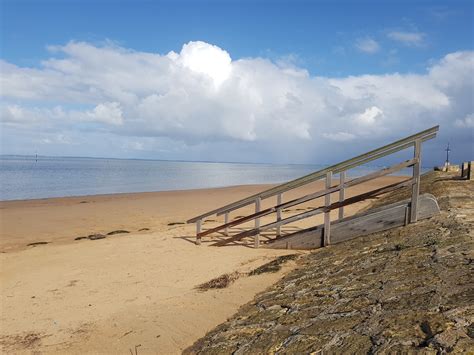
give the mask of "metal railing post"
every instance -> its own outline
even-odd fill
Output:
[[[224,224],[228,224],[229,222],[229,212],[226,212],[224,216]],[[225,227],[224,233],[227,237],[229,235],[229,231],[228,227]]]
[[[420,189],[420,182],[421,160],[421,139],[416,139],[414,145],[414,158],[417,160],[413,166],[413,176],[414,182],[412,188],[412,192],[410,208],[410,223],[413,223],[417,221],[417,208]]]
[[[324,236],[323,245],[326,246],[330,244],[330,211],[325,211],[324,214]],[[328,189],[331,187],[332,173],[330,170],[326,175],[325,187]],[[325,195],[325,207],[329,207],[331,203],[330,194],[331,193],[329,193]]]
[[[345,171],[341,171],[343,172],[340,172],[340,183],[339,198],[339,202],[343,202],[345,198],[345,188],[344,186],[346,175]],[[339,209],[339,211],[338,218],[340,219],[344,218],[344,208],[342,205]]]
[[[261,198],[259,197],[258,196],[255,200],[255,213],[256,213],[260,212],[261,208]],[[260,238],[260,233],[257,233],[254,238],[254,246],[255,248],[259,248],[259,242],[260,244],[259,236]],[[255,219],[255,229],[258,229],[260,226],[260,219],[259,217]]]
[[[282,212],[281,208],[277,208],[276,216],[276,220],[279,221],[281,221],[282,217]],[[282,195],[281,193],[277,195],[277,205],[281,205],[282,203]],[[280,224],[277,228],[277,237],[281,236],[281,226]]]
[[[202,221],[202,219],[200,219],[196,221],[196,245],[201,245],[201,236],[200,238],[199,233],[201,233]]]

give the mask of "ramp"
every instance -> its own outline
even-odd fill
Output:
[[[275,239],[266,246],[271,247],[291,246],[293,248],[314,248],[342,241],[345,235],[350,238],[409,223],[414,223],[420,218],[427,218],[435,213],[437,204],[432,196],[419,196],[421,165],[421,153],[422,143],[435,137],[440,127],[435,126],[381,147],[299,178],[207,212],[188,220],[187,223],[196,223],[196,244],[200,246],[202,238],[218,235],[226,237],[212,245],[221,246],[236,242],[247,237],[253,237],[255,249],[259,247],[261,231],[275,230]],[[399,189],[405,187],[411,188],[411,199],[363,214],[344,219],[344,207],[371,198]],[[410,148],[413,148],[413,158],[363,176],[348,180],[345,173],[359,166]],[[409,167],[412,168],[412,176],[401,182],[373,190],[346,199],[346,189],[380,177],[388,175]],[[281,227],[316,215],[324,213],[324,225],[310,228],[292,235],[282,235]],[[284,202],[284,193],[321,179],[325,181],[325,189]],[[289,208],[324,196],[324,205],[283,219],[282,211]],[[213,228],[202,230],[202,222],[209,216],[223,217],[223,224]],[[244,215],[239,211],[239,216],[230,222],[230,214],[250,205],[255,205],[255,213]],[[253,221],[255,227],[233,234],[232,228]],[[275,206],[264,209],[261,208],[262,200],[276,197]],[[275,221],[261,226],[261,217],[275,215]],[[332,221],[330,211],[338,209],[338,218]],[[338,202],[331,203],[331,194],[338,194]],[[337,176],[338,181],[335,185],[333,179]],[[317,240],[310,241],[311,237]]]
[[[335,244],[361,236],[391,229],[397,227],[403,226],[409,223],[410,207],[411,199],[406,200],[369,210],[362,214],[359,214],[336,221],[331,226],[331,244]],[[270,241],[263,245],[266,248],[281,249],[316,249],[324,246],[324,224],[314,227],[299,231]],[[419,196],[417,215],[417,219],[420,220],[432,217],[440,212],[438,204],[434,196],[430,194],[424,194]]]

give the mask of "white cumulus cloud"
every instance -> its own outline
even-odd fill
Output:
[[[92,121],[96,121],[115,125],[119,125],[123,123],[122,111],[118,102],[105,102],[99,104],[91,111],[86,112],[85,116]]]
[[[443,131],[458,135],[467,142],[468,136],[463,128],[472,125],[473,100],[474,51],[464,51],[449,53],[419,74],[364,75],[333,78],[313,76],[295,64],[276,63],[263,58],[248,58],[233,60],[226,50],[204,42],[188,42],[180,51],[164,54],[134,51],[111,44],[99,46],[84,42],[71,42],[63,46],[50,47],[51,56],[34,68],[24,67],[0,60],[1,88],[0,118],[4,148],[26,146],[35,139],[49,139],[52,147],[58,141],[53,135],[62,134],[77,148],[102,150],[105,156],[112,146],[117,155],[123,149],[144,152],[169,152],[169,158],[210,159],[260,161],[315,161],[326,158],[323,152],[330,148],[336,156],[344,154],[344,145],[355,141],[362,142],[357,148],[370,147],[440,123]],[[77,150],[77,154],[88,154]]]
[[[367,125],[371,125],[375,124],[377,120],[382,118],[383,114],[383,111],[377,107],[373,106],[368,108],[362,113],[357,115],[356,118],[360,123]]]
[[[184,45],[180,53],[170,52],[168,57],[193,71],[204,74],[211,78],[216,86],[217,87],[221,85],[229,76],[232,68],[231,63],[231,58],[229,53],[216,46],[207,44],[207,43],[200,41],[192,42]]]

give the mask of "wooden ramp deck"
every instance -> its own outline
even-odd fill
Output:
[[[428,218],[439,212],[438,204],[432,195],[419,195],[421,164],[421,147],[423,142],[435,137],[440,126],[436,126],[358,156],[248,197],[189,219],[186,223],[196,223],[196,244],[200,246],[202,238],[218,234],[226,237],[212,245],[223,246],[250,237],[254,238],[254,248],[260,247],[260,235],[265,231],[275,230],[275,238],[261,244],[265,247],[276,248],[309,249],[324,246],[379,231],[415,222],[419,219]],[[412,193],[410,199],[385,206],[344,219],[344,207],[371,198],[406,187],[411,188]],[[409,148],[413,148],[413,158],[363,176],[347,180],[346,172],[356,167]],[[396,172],[406,168],[412,168],[412,176],[403,181],[354,196],[346,198],[346,189]],[[282,236],[282,227],[319,214],[324,214],[324,224]],[[321,179],[325,179],[325,189],[284,202],[282,194]],[[324,197],[324,205],[306,211],[286,218],[282,218],[282,210]],[[203,231],[202,226],[203,219],[213,215],[225,217],[223,223],[216,227]],[[256,212],[230,220],[230,213],[253,204]],[[254,227],[231,236],[228,229],[253,221]],[[270,208],[261,209],[262,200],[276,196],[276,204]],[[276,217],[274,222],[261,225],[261,217],[273,215]],[[338,209],[338,218],[332,222],[330,211]],[[331,194],[338,194],[338,202],[331,203]],[[333,179],[338,174],[338,183],[334,186]]]
[[[410,199],[402,201],[366,211],[366,212],[349,217],[333,222],[331,226],[331,244],[335,244],[361,236],[370,234],[402,226],[409,223],[409,219]],[[315,227],[310,228],[286,235],[269,241],[263,245],[267,248],[282,249],[316,249],[324,246],[324,225],[320,225]],[[440,212],[438,204],[434,196],[430,194],[424,194],[419,196],[418,206],[417,219],[420,220],[432,217]]]

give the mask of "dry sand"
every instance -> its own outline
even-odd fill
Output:
[[[228,288],[199,292],[195,287],[220,275],[236,271],[245,273],[281,255],[295,252],[251,248],[244,244],[218,248],[209,246],[210,238],[204,238],[201,247],[194,244],[194,226],[178,224],[195,215],[269,187],[252,185],[212,189],[132,194],[123,194],[21,201],[0,202],[1,319],[0,342],[4,352],[25,352],[38,351],[54,353],[129,353],[138,345],[138,353],[178,353],[236,312],[239,307],[279,279],[295,266],[294,262],[287,263],[280,272],[240,278]],[[385,177],[350,189],[346,195],[356,194],[401,180],[401,177]],[[105,233],[120,229],[129,230],[130,234],[118,234],[99,240],[74,240],[74,238],[94,233]],[[285,196],[285,200],[321,189],[322,184],[309,185]],[[320,199],[284,212],[284,217],[321,204]],[[286,231],[319,223],[322,217],[311,217],[302,224],[288,227]],[[353,214],[369,202],[364,202],[346,209],[346,215]],[[203,228],[217,225],[218,221],[206,221]],[[48,242],[48,245],[26,246],[36,242]],[[246,210],[234,212],[231,218],[244,214]],[[264,201],[263,208],[271,202]]]

